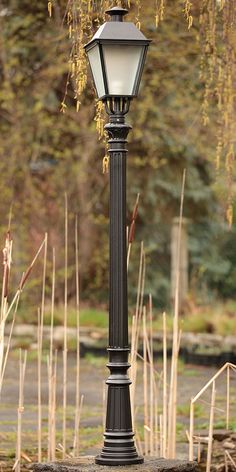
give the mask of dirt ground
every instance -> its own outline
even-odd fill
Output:
[[[90,357],[81,361],[81,393],[84,397],[81,419],[81,453],[88,455],[97,453],[102,446],[103,416],[104,418],[103,397],[104,381],[107,377],[106,358]],[[12,352],[9,357],[0,404],[0,458],[8,455],[14,457],[16,441],[17,413],[19,373],[18,352]],[[191,397],[197,393],[216,372],[217,368],[186,365],[180,363],[179,369],[177,421],[178,441],[186,443],[186,431],[189,427],[189,405]],[[27,363],[24,393],[24,409],[22,427],[22,449],[31,453],[36,452],[37,440],[37,361],[32,359],[32,354],[30,353]],[[76,359],[74,355],[68,355],[68,363],[67,432],[67,446],[69,452],[73,443],[74,416],[76,365]],[[57,373],[57,443],[61,443],[62,417],[62,386],[63,370],[62,355],[59,353]],[[43,437],[43,446],[46,452],[47,442],[47,407],[48,385],[46,357],[42,367],[42,389],[43,417],[42,421]],[[215,421],[222,427],[222,422],[225,416],[225,402],[226,382],[224,376],[217,384],[217,394],[219,409],[216,413]],[[210,391],[204,398],[204,402],[200,402],[196,411],[196,425],[201,429],[207,428],[209,415]],[[138,376],[136,402],[137,408],[137,422],[141,428],[143,412],[142,371],[140,362]],[[236,374],[232,374],[231,391],[231,405],[236,403]],[[161,364],[157,362],[156,368],[161,374]],[[183,451],[183,446],[179,445],[179,452]],[[162,400],[160,391],[160,407]],[[185,454],[187,454],[185,444]]]

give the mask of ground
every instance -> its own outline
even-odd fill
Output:
[[[102,357],[87,356],[81,363],[81,392],[84,396],[84,403],[82,411],[80,436],[81,440],[81,454],[92,455],[97,453],[102,446],[103,416],[103,392],[104,380],[107,376],[106,359]],[[15,455],[19,372],[18,365],[18,350],[11,353],[7,367],[0,407],[0,458],[12,456],[13,463]],[[177,422],[178,436],[178,451],[187,455],[186,438],[186,431],[189,427],[189,405],[191,397],[195,395],[217,370],[216,368],[186,365],[180,362],[179,367]],[[26,373],[23,421],[22,426],[22,450],[31,455],[35,456],[37,443],[37,363],[33,354],[29,352]],[[68,355],[68,377],[67,446],[69,451],[73,442],[74,414],[76,359],[74,355]],[[62,355],[59,353],[57,376],[58,393],[57,398],[57,443],[61,443],[62,417]],[[43,445],[46,451],[47,440],[47,366],[44,359],[42,377],[43,427]],[[215,423],[222,428],[225,416],[225,398],[226,384],[223,378],[217,383],[217,393],[219,412],[217,409]],[[199,403],[196,409],[196,424],[200,429],[208,428],[210,392],[204,397],[204,403]],[[137,394],[136,403],[138,407],[138,415],[137,419],[139,431],[142,438],[142,421],[143,409],[142,380],[141,363],[139,369]],[[232,377],[231,391],[235,391],[236,383]],[[161,364],[157,362],[157,369],[161,372]],[[232,395],[231,406],[235,401],[235,396]]]

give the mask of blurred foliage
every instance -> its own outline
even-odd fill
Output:
[[[2,0],[0,4],[0,128],[1,132],[0,153],[0,212],[1,218],[0,235],[2,242],[7,227],[9,210],[13,206],[12,230],[14,242],[12,288],[18,283],[21,273],[32,258],[46,231],[49,235],[49,250],[47,279],[50,296],[52,247],[56,248],[56,302],[62,301],[64,288],[64,193],[69,197],[69,300],[75,297],[74,215],[78,213],[81,275],[81,297],[95,304],[108,301],[108,176],[102,174],[102,162],[104,147],[96,132],[94,91],[90,79],[83,95],[83,105],[78,113],[75,108],[73,79],[68,83],[68,59],[70,55],[67,27],[63,22],[67,1],[53,2],[53,19],[48,17],[47,2],[40,0],[33,3],[28,0]],[[180,191],[183,169],[187,169],[184,215],[189,219],[189,242],[191,291],[197,299],[199,289],[226,297],[234,295],[236,276],[235,226],[230,233],[224,222],[225,209],[222,202],[227,206],[227,192],[224,179],[215,185],[214,164],[217,135],[217,118],[209,105],[209,127],[202,125],[202,103],[204,87],[199,75],[201,51],[201,45],[198,40],[200,27],[197,22],[188,30],[185,17],[179,14],[181,2],[166,3],[165,19],[156,30],[153,20],[153,2],[148,0],[142,12],[142,28],[145,34],[153,40],[148,55],[139,98],[132,103],[129,119],[133,127],[130,139],[128,165],[128,218],[131,213],[138,191],[141,195],[135,243],[132,248],[129,276],[130,300],[134,303],[137,283],[140,241],[145,241],[147,265],[145,293],[152,292],[155,304],[163,307],[169,302],[170,284],[170,234],[172,219],[179,214]],[[31,277],[24,298],[35,307],[40,299],[42,266],[38,264]],[[59,113],[67,86],[65,113]],[[96,21],[91,28],[96,29]]]

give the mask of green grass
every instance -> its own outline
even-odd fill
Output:
[[[228,335],[236,335],[236,302],[232,300],[225,302],[217,301],[211,305],[198,305],[194,306],[183,314],[179,316],[180,327],[183,332],[204,333],[213,333],[225,336]],[[155,316],[153,326],[154,330],[158,331],[162,331],[162,315],[160,314]],[[168,331],[172,330],[173,320],[173,313],[167,313],[167,325]]]
[[[219,420],[214,422],[214,429],[221,429],[225,430],[226,428],[226,424],[225,420]],[[235,434],[236,430],[236,423],[234,422],[230,422],[229,425],[229,430],[234,432]],[[201,424],[201,429],[205,429],[208,430],[209,428],[209,421]]]
[[[184,416],[188,418],[189,418],[190,414],[190,403],[188,403],[186,404],[178,405],[177,408],[177,415]],[[204,416],[204,408],[201,406],[203,405],[195,404],[195,407],[194,412],[195,418],[200,418]]]
[[[80,322],[81,326],[103,328],[107,328],[108,324],[108,314],[105,310],[93,308],[84,308],[80,310]],[[64,307],[57,307],[55,310],[55,316],[54,321],[55,325],[63,325],[64,315]],[[72,308],[68,308],[68,327],[76,327],[77,321],[77,317],[76,310]],[[45,316],[45,324],[50,326],[50,311],[46,311]]]
[[[107,361],[107,357],[99,356],[95,356],[94,354],[90,353],[86,353],[85,357],[86,361],[90,363],[92,365],[98,367],[104,367],[106,365]]]
[[[100,328],[107,328],[108,324],[108,312],[104,309],[96,308],[90,307],[92,308],[83,307],[80,311],[80,322],[81,326],[95,327]],[[37,325],[37,316],[35,315],[35,311],[30,308],[22,310],[24,309],[18,309],[17,318],[18,323],[29,323]],[[59,305],[55,307],[54,318],[54,326],[63,326],[64,318],[64,305]],[[76,310],[73,306],[68,306],[68,327],[76,327],[77,321],[77,317]],[[45,309],[44,321],[44,325],[50,326],[51,321],[51,317],[50,306],[48,305]]]
[[[191,309],[180,315],[180,327],[183,332],[191,332],[195,333],[204,332],[213,333],[223,335],[236,335],[236,301],[230,300],[226,302],[218,301],[209,305],[191,305]],[[80,322],[81,326],[85,327],[107,329],[108,325],[108,311],[102,308],[96,307],[86,307],[82,306],[80,312]],[[37,317],[35,314],[35,310],[30,313],[31,309],[21,309],[18,312],[17,319],[19,323],[30,323],[37,324]],[[159,310],[154,308],[153,312],[154,316],[153,327],[154,331],[162,332],[162,314]],[[54,324],[62,326],[64,318],[64,306],[60,305],[55,308]],[[72,306],[68,306],[68,327],[76,327],[76,309]],[[172,330],[173,319],[173,315],[170,311],[167,315],[167,328],[169,332]],[[44,324],[50,326],[50,306],[48,306],[45,311]],[[28,340],[25,336],[25,344],[27,345]],[[131,324],[131,315],[128,322]],[[131,306],[130,313],[134,311]]]

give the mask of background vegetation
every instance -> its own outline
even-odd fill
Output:
[[[81,269],[81,298],[91,304],[107,304],[108,282],[108,176],[102,174],[102,159],[104,155],[104,146],[96,131],[94,92],[90,81],[83,96],[83,105],[77,113],[74,99],[73,80],[69,81],[65,103],[64,98],[68,74],[68,61],[70,50],[67,27],[63,22],[67,2],[62,0],[53,3],[53,17],[49,19],[46,0],[1,0],[0,5],[0,194],[0,236],[3,243],[8,223],[8,216],[11,205],[13,209],[12,228],[14,242],[13,263],[13,280],[18,283],[18,275],[31,259],[45,232],[49,234],[49,245],[56,248],[57,282],[56,301],[63,299],[64,279],[64,193],[68,195],[69,211],[69,298],[73,300],[75,291],[74,274],[74,215],[78,213]],[[170,283],[170,232],[172,220],[178,214],[182,169],[187,168],[187,180],[185,198],[185,215],[189,220],[190,284],[190,302],[234,297],[236,280],[236,263],[235,224],[229,232],[225,217],[228,201],[227,182],[222,164],[216,177],[215,164],[218,116],[215,111],[216,99],[214,95],[209,112],[210,121],[207,126],[203,126],[202,107],[205,90],[201,76],[201,47],[199,40],[201,26],[197,20],[188,31],[185,17],[181,13],[183,1],[166,2],[165,19],[156,30],[153,9],[153,1],[145,0],[145,7],[141,11],[143,32],[152,39],[139,98],[133,102],[129,118],[134,130],[130,136],[128,167],[128,222],[138,191],[141,195],[135,242],[132,253],[129,275],[130,297],[133,301],[136,288],[139,242],[145,241],[147,261],[146,293],[152,292],[155,305],[163,307],[169,303]],[[29,304],[35,304],[40,297],[39,288],[42,268],[38,267],[24,296]],[[201,0],[194,2],[194,10],[200,10]],[[66,104],[65,113],[60,113],[62,102]],[[131,1],[131,19],[136,14]],[[223,39],[220,48],[224,48]]]

